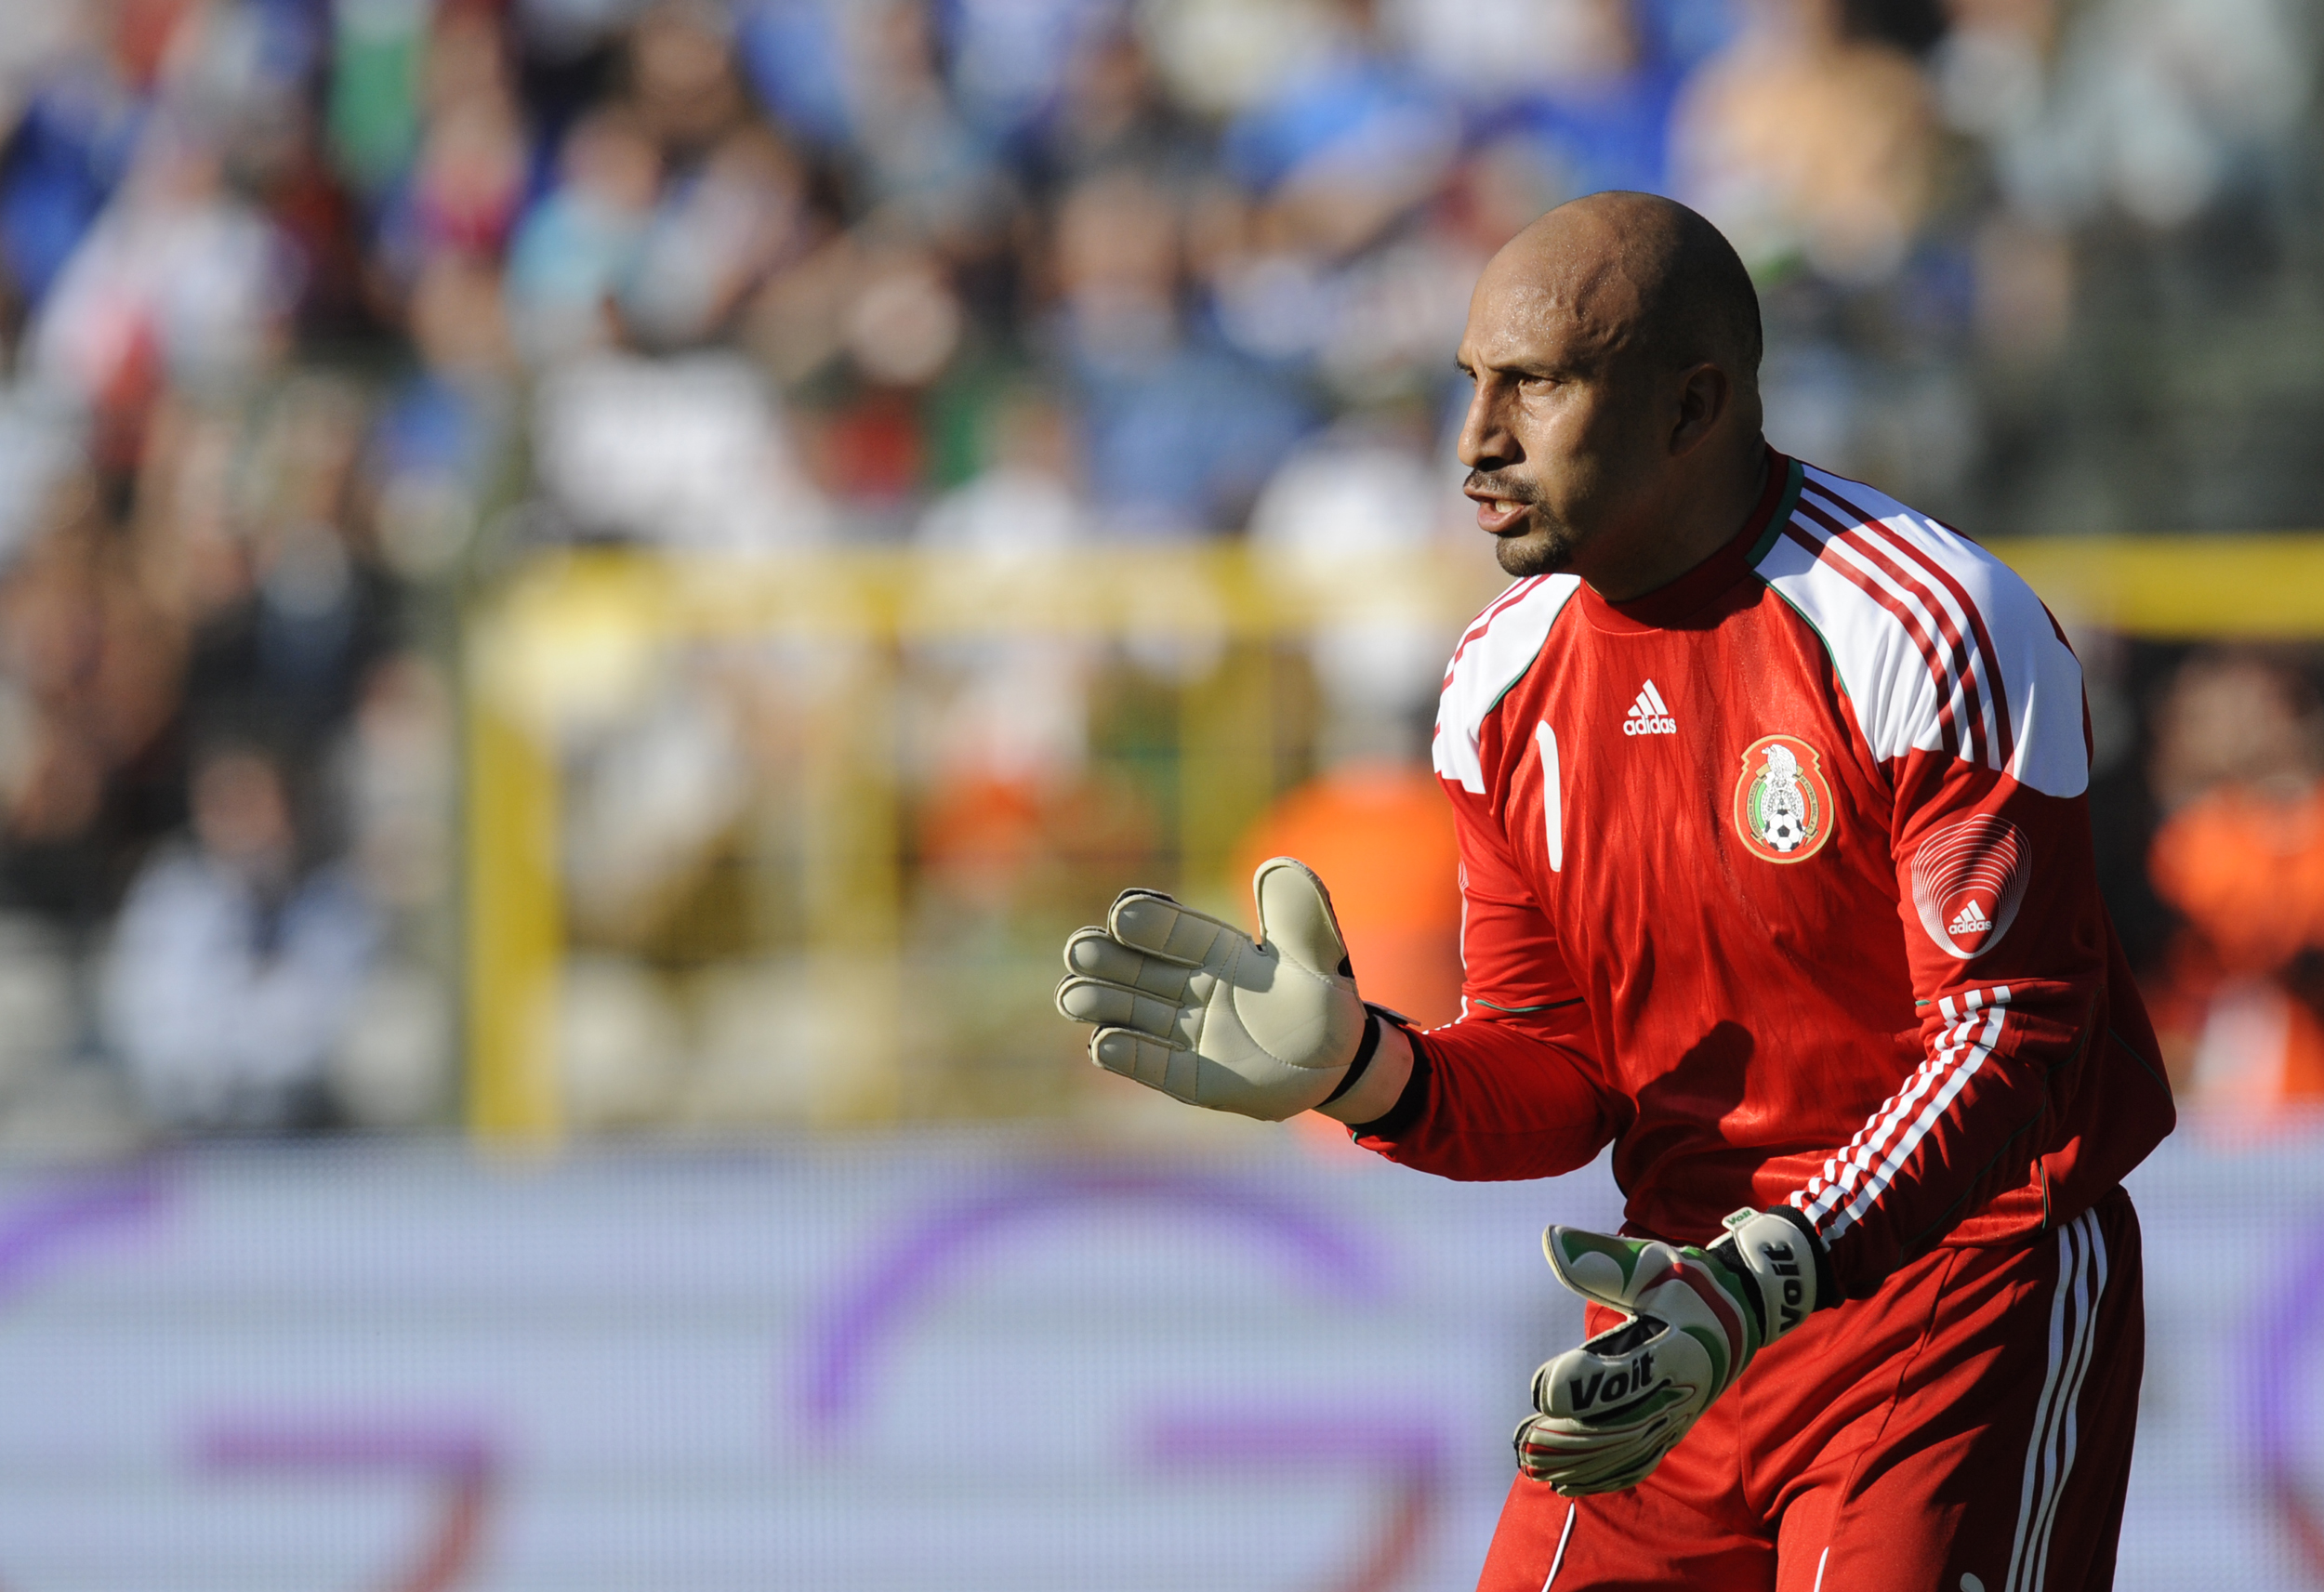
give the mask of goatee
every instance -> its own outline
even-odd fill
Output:
[[[1573,551],[1572,542],[1559,531],[1537,529],[1523,534],[1499,537],[1495,548],[1496,559],[1506,573],[1513,577],[1524,578],[1560,572],[1571,565]]]

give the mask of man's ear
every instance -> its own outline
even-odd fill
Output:
[[[1677,418],[1670,436],[1670,447],[1673,456],[1684,456],[1718,428],[1735,401],[1735,388],[1728,375],[1717,364],[1705,362],[1684,372],[1679,392]]]

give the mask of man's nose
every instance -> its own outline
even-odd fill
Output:
[[[1521,461],[1523,455],[1502,415],[1502,406],[1486,386],[1481,383],[1466,412],[1457,445],[1458,458],[1468,468],[1490,470]]]

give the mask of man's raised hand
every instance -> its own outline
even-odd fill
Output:
[[[1324,1103],[1352,1080],[1352,1069],[1379,1033],[1356,991],[1348,954],[1326,890],[1314,873],[1290,858],[1263,862],[1254,876],[1261,940],[1154,891],[1128,889],[1114,901],[1104,927],[1079,929],[1064,947],[1067,974],[1055,993],[1058,1009],[1071,1020],[1098,1025],[1089,1048],[1096,1064],[1194,1104],[1267,1120],[1281,1120]]]

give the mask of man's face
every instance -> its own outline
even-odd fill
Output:
[[[1458,362],[1476,385],[1459,441],[1459,458],[1471,470],[1463,490],[1476,504],[1479,527],[1498,538],[1497,558],[1505,571],[1520,577],[1589,565],[1591,545],[1642,519],[1669,463],[1658,373],[1627,333],[1636,323],[1617,283],[1574,289],[1511,270],[1505,258],[1489,267],[1474,293]]]

